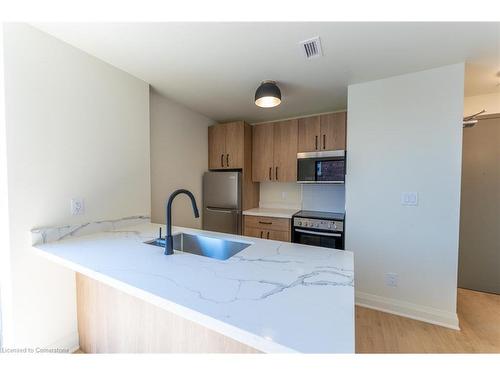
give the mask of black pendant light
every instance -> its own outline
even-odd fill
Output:
[[[281,92],[275,81],[267,80],[262,82],[255,92],[255,104],[260,107],[267,108],[275,107],[281,103]]]

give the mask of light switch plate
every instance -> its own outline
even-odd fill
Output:
[[[72,216],[83,215],[85,212],[85,207],[83,198],[75,198],[71,199],[71,214]]]
[[[385,276],[385,282],[386,286],[393,287],[397,287],[398,283],[398,274],[394,273],[386,273]]]
[[[418,204],[418,193],[416,192],[403,192],[401,195],[401,205],[408,206],[417,206]]]

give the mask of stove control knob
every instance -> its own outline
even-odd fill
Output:
[[[298,226],[302,226],[302,221],[298,221],[297,224],[298,222]]]
[[[314,224],[315,227],[319,227],[319,224],[317,223]]]

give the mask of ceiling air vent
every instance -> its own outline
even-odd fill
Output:
[[[300,44],[304,52],[306,59],[309,59],[318,57],[322,56],[322,52],[321,43],[319,36],[314,38],[313,38],[300,42]]]

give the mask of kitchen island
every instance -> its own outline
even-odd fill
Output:
[[[37,254],[77,272],[78,315],[80,342],[83,350],[92,352],[125,351],[259,352],[354,353],[354,289],[353,256],[350,252],[178,227],[174,227],[174,233],[202,234],[214,240],[226,239],[249,243],[248,247],[225,261],[177,251],[173,255],[165,256],[162,248],[143,243],[156,238],[160,225],[150,223],[146,217],[132,220],[92,223],[81,226],[39,229],[33,231],[33,249]],[[157,342],[162,339],[182,342],[182,346]],[[148,335],[141,334],[147,329]]]

